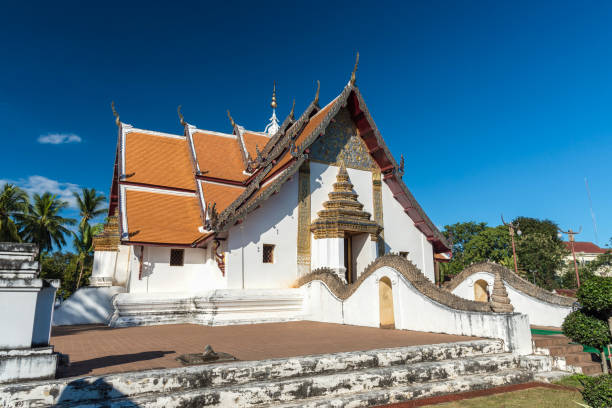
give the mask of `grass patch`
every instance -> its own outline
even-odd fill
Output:
[[[510,392],[484,397],[480,397],[435,405],[436,408],[489,408],[493,407],[506,408],[532,407],[543,408],[580,408],[574,401],[584,403],[579,391],[562,390],[538,387],[525,390]]]
[[[584,389],[583,388],[582,384],[580,383],[579,378],[583,377],[585,375],[581,374],[573,374],[573,375],[566,377],[554,382],[554,384],[571,387],[574,387],[580,390]]]

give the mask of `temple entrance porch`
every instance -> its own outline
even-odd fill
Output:
[[[100,325],[62,326],[53,328],[51,343],[59,353],[69,354],[71,366],[62,368],[58,372],[59,377],[103,374],[159,368],[182,367],[176,359],[181,354],[202,352],[206,344],[210,344],[215,350],[231,354],[240,360],[247,361],[353,351],[466,341],[477,339],[473,337],[400,330],[393,330],[307,321],[209,327],[189,324],[120,328],[112,328]]]

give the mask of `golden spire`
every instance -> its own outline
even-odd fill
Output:
[[[235,127],[235,123],[230,113],[229,109],[228,108],[227,113],[228,117],[231,123],[233,129]]]
[[[177,109],[178,115],[180,119],[180,124],[183,126],[187,125],[186,124],[184,117],[181,111],[182,105],[178,105]]]
[[[319,100],[320,86],[320,82],[321,81],[317,80],[317,89],[314,101],[315,104],[318,104]]]
[[[354,85],[356,80],[356,72],[358,67],[359,57],[359,52],[357,52],[356,57],[356,59],[353,71],[352,72],[350,81],[351,85]]]
[[[115,120],[116,125],[119,126],[120,126],[120,117],[115,108],[115,104],[114,101],[111,101],[111,107],[113,114],[113,115],[116,119]]]
[[[276,100],[276,91],[275,80],[274,82],[273,89],[272,100],[270,105],[272,109],[276,109],[277,105]]]

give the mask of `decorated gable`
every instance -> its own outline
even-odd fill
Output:
[[[310,148],[311,151],[309,155],[310,159],[316,161],[337,166],[343,163],[346,167],[364,170],[378,169],[367,149],[365,144],[361,138],[348,110],[343,107],[329,124],[324,134],[313,143]]]

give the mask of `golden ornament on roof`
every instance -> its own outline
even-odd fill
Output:
[[[274,82],[273,89],[272,100],[270,105],[272,109],[276,109],[277,105],[276,100],[276,91],[275,80]]]

